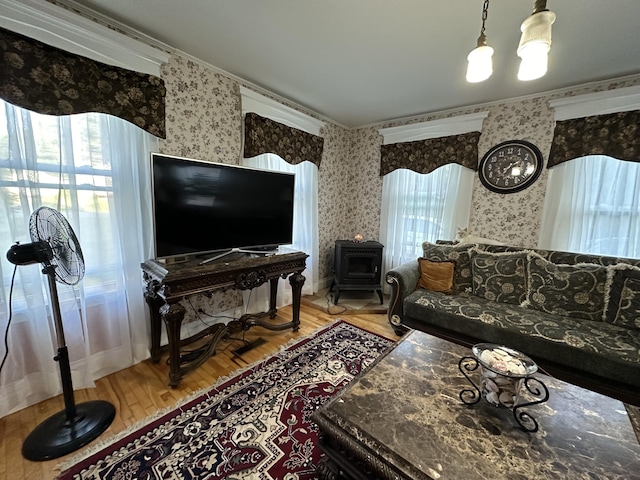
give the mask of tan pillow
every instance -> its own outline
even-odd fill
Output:
[[[438,292],[451,293],[453,290],[453,280],[455,263],[451,261],[432,261],[421,257],[418,259],[420,271],[420,276],[417,287]]]

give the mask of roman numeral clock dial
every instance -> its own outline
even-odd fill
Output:
[[[543,163],[542,154],[536,146],[529,142],[521,140],[510,140],[496,145],[489,150],[480,161],[478,173],[481,183],[490,190],[497,193],[513,193],[523,190],[536,181],[542,171]]]

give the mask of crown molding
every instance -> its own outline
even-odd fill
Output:
[[[253,112],[293,128],[301,130],[314,135],[319,136],[321,130],[325,123],[306,114],[293,109],[282,104],[277,101],[260,94],[241,85],[240,90],[243,115],[248,112]]]
[[[43,0],[0,0],[0,8],[3,12],[0,18],[0,26],[16,33],[24,35],[60,49],[104,63],[144,73],[160,76],[160,66],[169,60],[169,53],[130,37],[71,11]]]
[[[557,99],[549,101],[549,104],[554,110],[555,121],[560,121],[588,116],[622,112],[640,109],[640,85],[633,86]]]
[[[457,116],[393,127],[378,129],[379,133],[383,136],[383,144],[388,144],[429,139],[461,134],[476,131],[482,131],[483,120],[488,116],[488,111]]]
[[[499,105],[521,102],[542,97],[554,97],[573,98],[573,96],[566,97],[567,94],[581,89],[606,87],[613,82],[619,82],[630,81],[640,79],[640,74],[629,75],[575,85],[558,89],[545,91],[537,93],[508,98],[500,100],[451,108],[444,110],[426,112],[410,116],[395,118],[351,128],[353,129],[370,128],[380,128],[386,125],[396,125],[415,121],[431,116],[441,116],[459,113],[459,112],[490,108]],[[614,89],[610,91],[621,90],[619,89]]]

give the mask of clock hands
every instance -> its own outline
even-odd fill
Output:
[[[514,161],[516,162],[512,162],[503,170],[502,170],[501,174],[505,174],[510,170],[517,165],[520,165],[521,161]]]

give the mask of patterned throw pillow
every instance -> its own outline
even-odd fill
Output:
[[[432,261],[419,257],[420,277],[416,287],[438,292],[451,293],[453,289],[453,281],[455,264],[451,261]]]
[[[526,301],[528,291],[526,271],[528,252],[487,253],[473,248],[471,252],[471,261],[473,288],[473,294],[494,301],[519,305]]]
[[[584,263],[574,265],[553,263],[532,252],[529,256],[529,290],[527,307],[553,314],[596,321],[603,321],[605,301],[605,288],[607,280],[607,268],[600,265]]]
[[[459,293],[465,291],[471,291],[472,286],[470,252],[472,245],[443,245],[426,242],[422,244],[423,250],[423,258],[433,261],[452,261],[455,263],[454,274],[454,292]]]
[[[609,295],[604,320],[609,323],[623,327],[634,329],[640,329],[640,268],[622,264],[609,267]]]

